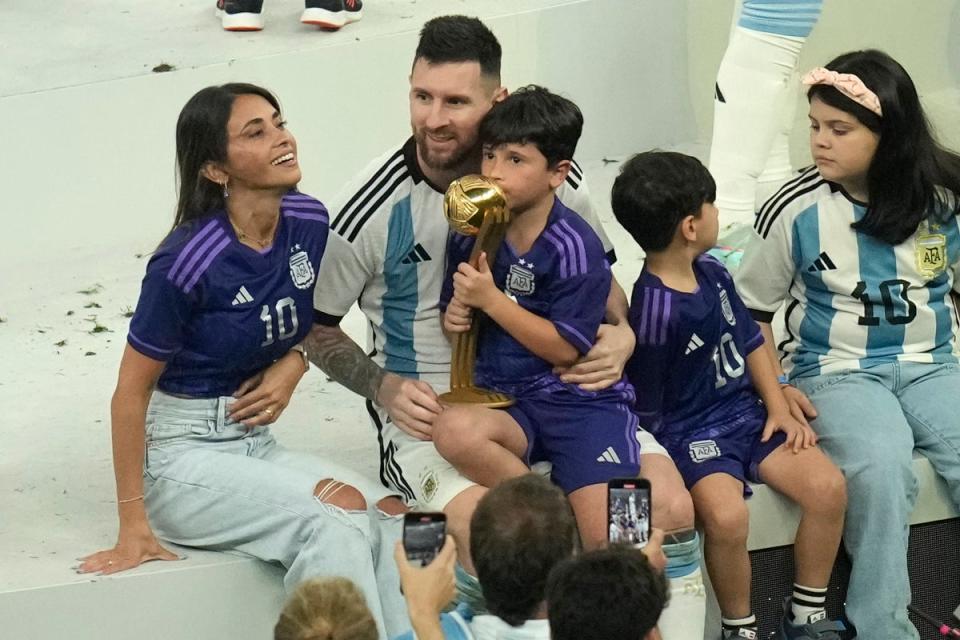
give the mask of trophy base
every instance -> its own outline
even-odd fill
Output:
[[[514,399],[504,394],[499,393],[475,387],[460,387],[440,395],[439,399],[441,403],[454,404],[466,404],[479,405],[491,408],[505,408],[514,404]]]

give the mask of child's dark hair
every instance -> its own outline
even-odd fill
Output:
[[[945,218],[960,213],[960,201],[944,195],[938,188],[945,188],[960,196],[960,156],[945,149],[936,142],[923,110],[914,84],[904,68],[887,54],[877,50],[864,50],[843,54],[825,65],[829,70],[856,75],[880,100],[883,116],[879,116],[841,94],[831,86],[813,85],[808,92],[808,99],[816,98],[828,105],[851,114],[864,125],[879,135],[879,143],[867,173],[869,202],[865,216],[851,227],[893,245],[901,243],[914,233],[922,219],[935,211]]]
[[[655,627],[668,598],[667,582],[663,575],[655,571],[641,551],[627,546],[615,545],[606,549],[590,552],[561,564],[551,574],[547,587],[548,616],[553,640],[639,640]]]
[[[478,62],[482,73],[487,76],[494,76],[499,84],[502,52],[501,47],[497,39],[487,26],[477,18],[458,15],[449,15],[434,18],[426,22],[421,30],[419,43],[415,53],[414,64],[421,58],[432,64],[464,62]]]
[[[495,147],[504,144],[534,144],[546,158],[549,167],[553,167],[560,161],[572,159],[583,128],[583,115],[575,103],[544,88],[536,85],[529,85],[519,89],[502,101],[493,106],[480,124],[479,139],[481,144]]]
[[[716,184],[709,172],[697,158],[676,152],[650,151],[635,155],[624,164],[614,183],[611,196],[612,208],[617,220],[646,252],[662,251],[669,246],[681,221],[689,215],[699,216],[703,203],[714,203],[716,195]]]
[[[488,610],[512,626],[519,626],[532,617],[545,598],[545,588],[550,573],[558,563],[573,556],[578,549],[579,539],[576,522],[566,497],[560,489],[541,476],[531,473],[501,483],[486,493],[477,506],[470,523],[470,548]]]

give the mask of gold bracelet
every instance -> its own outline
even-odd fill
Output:
[[[131,498],[119,500],[118,499],[117,504],[122,504],[134,502],[139,501],[144,499],[144,495],[143,494],[139,495],[139,496]]]

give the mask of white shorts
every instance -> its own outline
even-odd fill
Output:
[[[460,493],[476,484],[463,476],[446,460],[437,451],[432,441],[419,440],[407,434],[394,424],[383,407],[377,406],[367,399],[366,405],[369,415],[377,431],[380,448],[380,479],[387,486],[398,492],[409,505],[424,511],[442,511],[447,504]]]

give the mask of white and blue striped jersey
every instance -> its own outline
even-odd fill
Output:
[[[768,322],[785,301],[787,339],[778,346],[785,369],[793,379],[849,369],[861,369],[896,360],[925,363],[957,363],[957,312],[950,292],[957,290],[960,267],[960,227],[956,216],[931,212],[912,236],[895,247],[849,227],[865,215],[866,205],[852,199],[839,185],[826,181],[813,166],[786,184],[759,210],[754,227],[754,236],[744,253],[743,263],[735,278],[738,292],[757,320]]]
[[[376,159],[335,197],[329,209],[334,215],[327,247],[318,275],[314,301],[315,321],[328,326],[335,326],[356,301],[369,321],[368,348],[376,363],[388,371],[410,377],[448,372],[450,367],[450,344],[442,332],[439,303],[444,274],[449,227],[443,213],[443,189],[428,182],[419,168],[414,140],[410,138],[403,146]],[[595,213],[579,167],[574,164],[566,182],[556,193],[563,202],[586,219],[597,232],[612,260],[612,249]]]

